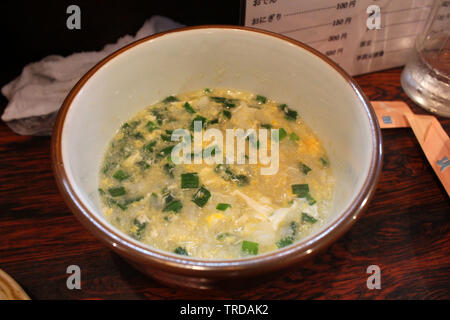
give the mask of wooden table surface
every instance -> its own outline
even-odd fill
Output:
[[[141,274],[104,246],[80,225],[64,203],[57,189],[51,169],[50,137],[27,137],[14,134],[4,123],[0,121],[0,267],[19,282],[32,299],[173,299],[200,299],[213,298],[236,299],[371,299],[450,299],[450,205],[449,198],[427,161],[410,128],[383,130],[384,164],[376,194],[368,209],[348,233],[321,254],[273,280],[257,287],[225,292],[199,292],[167,287]],[[403,100],[417,113],[426,113],[413,104],[402,91],[399,80],[402,69],[398,68],[356,77],[357,81],[371,100]],[[77,265],[81,267],[82,290],[68,290],[66,286],[66,268],[70,265]],[[366,285],[367,275],[366,270],[369,265],[378,265],[381,269],[381,290],[369,290]],[[450,119],[439,118],[446,132],[450,132]]]

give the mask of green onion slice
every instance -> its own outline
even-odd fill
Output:
[[[111,196],[116,197],[122,196],[126,194],[126,191],[124,187],[112,187],[114,188],[109,188],[108,191],[109,192]]]
[[[258,254],[258,250],[259,244],[255,242],[245,240],[242,242],[242,246],[241,248],[242,252],[249,254],[256,255]]]
[[[307,222],[313,224],[317,222],[317,219],[316,219],[308,214],[303,212],[302,213],[302,222]]]
[[[203,208],[211,197],[211,193],[203,186],[201,186],[193,196],[192,201],[200,207]]]
[[[229,207],[230,209],[231,205],[226,203],[219,203],[216,207],[216,209],[222,211],[226,211]]]
[[[197,173],[184,173],[182,174],[181,175],[181,188],[183,189],[194,188],[198,188],[199,184],[199,178]]]

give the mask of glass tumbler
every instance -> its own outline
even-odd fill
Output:
[[[435,0],[423,32],[417,36],[414,49],[405,66],[401,78],[401,83],[404,91],[412,100],[425,109],[433,113],[446,117],[450,117],[450,8],[450,0]]]

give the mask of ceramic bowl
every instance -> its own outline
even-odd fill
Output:
[[[277,271],[299,263],[334,242],[353,225],[366,207],[375,190],[382,163],[382,146],[380,130],[372,106],[354,80],[332,61],[310,47],[286,37],[264,31],[232,26],[205,26],[180,29],[148,37],[131,44],[112,54],[98,64],[83,77],[68,95],[58,115],[52,142],[53,165],[57,183],[67,204],[82,224],[110,248],[143,272],[165,283],[196,288],[218,288],[234,283],[243,286],[245,282],[266,275],[275,275]],[[270,253],[249,258],[232,260],[209,260],[184,257],[150,247],[133,239],[110,225],[102,214],[97,190],[100,164],[106,147],[122,123],[140,110],[171,94],[206,88],[234,88],[263,94],[276,101],[282,101],[298,111],[300,116],[315,130],[326,148],[336,180],[335,192],[329,217],[322,227],[296,244]]]

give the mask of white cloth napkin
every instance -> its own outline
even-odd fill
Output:
[[[71,89],[84,74],[98,62],[109,54],[130,43],[152,34],[184,26],[167,18],[154,15],[151,19],[147,20],[134,37],[130,35],[122,36],[116,43],[107,45],[100,51],[75,53],[66,57],[55,55],[48,56],[40,61],[26,65],[19,77],[4,86],[1,90],[2,94],[9,100],[8,104],[1,118],[5,121],[12,130],[19,134],[26,135],[50,135],[57,112],[65,98]]]

